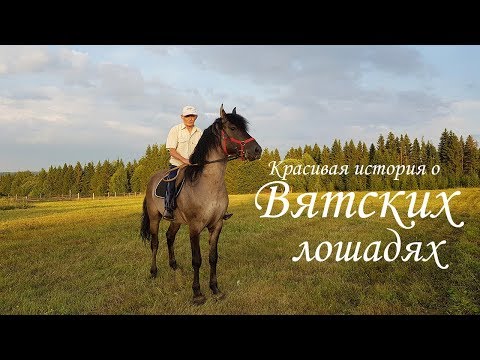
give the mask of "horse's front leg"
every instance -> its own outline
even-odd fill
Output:
[[[156,257],[158,249],[159,242],[158,238],[159,224],[160,219],[157,217],[150,219],[150,222],[151,244],[150,244],[152,252],[152,261],[150,271],[152,278],[154,278],[157,276],[157,272]]]
[[[205,303],[206,297],[202,293],[200,289],[199,274],[199,270],[201,266],[202,261],[199,242],[201,229],[197,229],[194,227],[190,226],[190,239],[192,255],[192,264],[194,272],[194,277],[192,286],[193,292],[193,300],[194,304],[199,305]]]
[[[221,219],[212,226],[208,228],[210,235],[209,243],[210,245],[209,257],[210,271],[210,288],[216,300],[224,298],[225,294],[219,290],[217,280],[216,270],[218,257],[218,252],[217,248],[219,236],[221,232],[223,225],[223,219]]]

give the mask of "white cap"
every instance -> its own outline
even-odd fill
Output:
[[[192,106],[185,106],[182,111],[182,116],[192,115],[196,115],[198,116],[197,110]]]

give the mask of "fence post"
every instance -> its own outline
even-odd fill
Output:
[[[107,192],[107,197],[109,197],[110,193],[111,192]]]
[[[80,198],[79,193],[77,193],[77,200],[81,199]]]
[[[93,201],[95,198],[95,197],[94,193],[92,193]]]
[[[117,195],[116,190],[115,192],[115,198]]]

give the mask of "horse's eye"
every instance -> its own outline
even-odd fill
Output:
[[[237,129],[234,127],[230,127],[230,130],[234,131]]]

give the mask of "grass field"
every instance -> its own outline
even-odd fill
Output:
[[[157,278],[151,280],[149,272],[151,253],[149,245],[142,242],[139,236],[140,218],[143,196],[105,199],[36,203],[32,208],[13,208],[7,205],[0,213],[0,314],[480,314],[480,189],[460,189],[463,193],[451,201],[452,216],[456,222],[465,221],[462,228],[453,228],[443,214],[435,219],[415,217],[416,225],[412,230],[401,229],[390,214],[385,218],[374,216],[365,220],[355,216],[346,220],[344,213],[338,218],[316,216],[310,219],[304,215],[296,219],[288,215],[275,219],[259,218],[263,212],[255,208],[253,195],[231,195],[229,210],[235,214],[224,226],[219,242],[218,280],[220,289],[228,295],[221,301],[214,301],[209,290],[208,242],[207,231],[201,235],[202,263],[200,278],[202,289],[208,301],[202,306],[193,306],[191,285],[193,273],[187,228],[183,226],[177,235],[175,246],[177,261],[181,268],[175,272],[169,268],[164,234],[168,224],[162,221]],[[404,243],[419,241],[423,243],[447,241],[438,251],[442,262],[450,264],[447,270],[440,270],[433,260],[425,262],[405,261],[336,262],[334,256],[323,262],[292,261],[300,252],[299,244],[308,239],[313,251],[321,241],[362,241],[362,249],[370,242],[381,240],[384,245],[395,239],[387,227],[397,229]],[[398,200],[399,213],[406,213],[408,203]],[[295,195],[290,195],[291,210],[296,210]],[[442,203],[438,198],[433,204],[439,209]],[[361,198],[362,193],[357,193],[356,204]],[[418,191],[420,199],[425,191]]]

